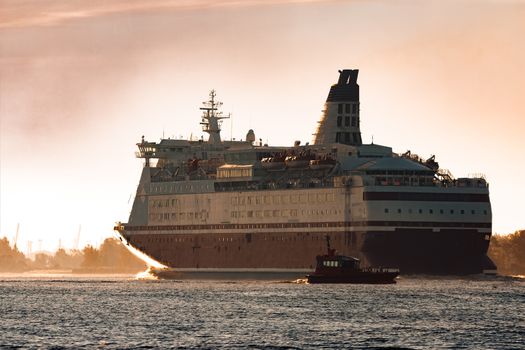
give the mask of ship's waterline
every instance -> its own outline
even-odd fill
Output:
[[[137,157],[145,159],[145,163],[128,223],[118,223],[115,228],[130,245],[165,265],[188,272],[280,272],[300,275],[313,269],[316,256],[324,251],[325,236],[330,236],[334,246],[341,254],[359,257],[365,265],[399,267],[402,273],[470,274],[496,269],[486,254],[491,235],[492,220],[488,184],[482,176],[455,179],[449,171],[441,169],[433,156],[425,160],[410,152],[395,154],[390,147],[373,144],[362,144],[360,131],[359,90],[357,83],[357,70],[342,70],[337,84],[331,87],[313,145],[296,142],[293,147],[271,147],[257,142],[253,129],[248,132],[245,141],[223,141],[220,137],[220,115],[214,91],[203,109],[202,126],[210,136],[208,142],[164,139],[157,143],[143,140],[138,145]],[[153,167],[150,159],[157,159]]]

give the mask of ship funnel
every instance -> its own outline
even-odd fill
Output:
[[[326,144],[339,143],[351,145],[362,145],[360,128],[359,105],[359,85],[357,84],[358,70],[346,70],[339,70],[339,78],[337,83],[331,86],[326,102],[322,117],[315,136],[314,144]]]
[[[357,82],[358,70],[341,70],[337,71],[340,73],[339,79],[337,85],[356,84],[357,84]]]

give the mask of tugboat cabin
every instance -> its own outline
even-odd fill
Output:
[[[329,256],[317,256],[317,268],[338,268],[340,267],[345,268],[349,268],[358,269],[360,265],[360,260],[356,258],[347,256],[335,255],[331,255],[333,256],[327,255]]]

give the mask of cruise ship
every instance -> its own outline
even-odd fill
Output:
[[[324,252],[327,235],[338,253],[359,258],[364,266],[397,267],[402,274],[474,274],[495,271],[496,267],[486,255],[491,236],[492,218],[488,183],[482,175],[465,178],[454,178],[450,172],[441,168],[433,156],[424,159],[411,152],[394,153],[391,147],[374,144],[363,144],[360,129],[360,112],[358,70],[340,70],[337,83],[331,86],[312,144],[298,142],[286,147],[269,146],[256,139],[254,131],[249,129],[244,140],[222,140],[221,135],[222,112],[214,90],[203,104],[201,122],[203,131],[208,134],[207,140],[162,139],[158,142],[151,142],[142,137],[136,155],[144,164],[128,222],[117,222],[115,229],[123,241],[161,263],[183,273],[278,273],[301,276],[314,270],[316,256]]]

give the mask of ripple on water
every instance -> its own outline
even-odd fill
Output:
[[[259,282],[177,281],[137,280],[132,276],[127,278],[93,279],[5,279],[0,282],[0,325],[2,330],[0,348],[15,346],[29,347],[110,348],[247,348],[273,349],[316,348],[403,348],[416,349],[439,348],[518,348],[523,345],[524,324],[525,282],[521,279],[485,279],[403,278],[395,285],[311,285],[299,283]]]

